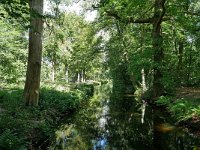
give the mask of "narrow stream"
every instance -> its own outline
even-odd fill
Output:
[[[182,129],[175,126],[173,121],[166,112],[161,109],[154,109],[149,106],[145,103],[139,104],[135,101],[133,97],[125,97],[120,101],[123,103],[116,107],[116,104],[114,104],[107,98],[100,96],[96,96],[87,107],[82,110],[79,114],[77,114],[76,118],[72,124],[64,125],[60,130],[56,132],[57,136],[57,142],[54,147],[50,148],[52,149],[61,150],[59,149],[68,150],[150,150],[196,150],[200,149],[200,137],[188,133]]]

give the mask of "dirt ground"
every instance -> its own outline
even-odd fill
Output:
[[[182,88],[178,88],[176,92],[176,98],[178,99],[182,98],[195,99],[200,99],[200,88],[195,88],[197,87],[193,88],[195,87],[180,87]]]

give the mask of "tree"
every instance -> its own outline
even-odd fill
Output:
[[[138,3],[134,4],[134,2],[130,2],[130,4],[123,2],[119,3],[114,9],[112,8],[108,10],[103,10],[106,12],[107,16],[109,16],[113,17],[121,22],[128,24],[131,23],[143,24],[148,23],[152,24],[152,47],[154,54],[153,58],[154,64],[154,69],[153,67],[154,75],[153,73],[154,78],[153,83],[153,93],[152,98],[156,98],[160,96],[164,93],[164,86],[162,83],[162,79],[163,75],[162,70],[162,62],[164,57],[163,48],[163,38],[161,32],[161,25],[163,21],[163,19],[165,15],[165,0],[155,0],[153,4],[153,2],[143,2],[142,5]],[[153,5],[153,6],[154,10],[154,12],[149,14],[153,16],[151,17],[150,17],[142,19],[136,19],[136,17],[129,17],[130,13],[134,10],[130,10],[130,9],[134,9],[135,6],[136,10],[138,10],[137,14],[142,14],[138,11],[140,11],[142,6],[146,7],[147,9],[148,5]],[[121,14],[117,11],[120,11],[120,9],[125,7],[126,6],[128,7],[128,11],[124,11],[126,12]],[[140,8],[139,10],[137,9]]]
[[[29,1],[30,11],[30,21],[29,40],[29,45],[28,62],[27,67],[26,80],[24,89],[24,93],[23,97],[25,101],[26,105],[30,106],[32,105],[36,106],[38,105],[39,97],[40,79],[41,69],[42,49],[42,44],[43,24],[42,18],[43,8],[43,0],[31,0]]]
[[[162,82],[163,74],[162,70],[163,64],[164,53],[163,40],[161,28],[161,24],[163,20],[163,18],[165,14],[165,0],[155,0],[154,9],[153,25],[152,34],[152,38],[153,44],[152,45],[154,52],[154,59],[153,59],[155,64],[154,65],[154,72],[153,89],[153,98],[156,98],[162,95],[164,91],[164,86]]]
[[[27,60],[27,51],[26,53],[27,42],[26,38],[24,36],[24,28],[15,21],[11,22],[7,21],[8,16],[4,16],[5,18],[0,19],[0,50],[0,77],[1,83],[7,83],[12,84],[10,83],[15,83],[19,85],[22,82],[24,82],[25,70],[25,64]]]

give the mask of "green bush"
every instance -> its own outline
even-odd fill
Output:
[[[84,92],[87,97],[89,97],[93,96],[94,92],[94,85],[92,84],[80,83],[82,84],[77,84],[75,88],[76,89],[77,89]]]
[[[83,101],[85,98],[85,96],[83,92],[79,90],[72,91],[68,92],[62,92],[53,90],[43,89],[42,88],[40,95],[40,104],[39,104],[42,109],[47,109],[52,108],[57,110],[61,112],[78,108],[82,100]]]

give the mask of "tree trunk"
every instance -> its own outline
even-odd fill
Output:
[[[190,86],[190,79],[191,73],[192,59],[192,53],[190,49],[189,57],[188,60],[189,58],[188,63],[187,76],[187,81],[186,79],[187,83],[187,86]],[[192,48],[191,47],[191,49],[192,49]]]
[[[77,81],[79,84],[80,80],[80,72],[78,72],[77,75]]]
[[[143,67],[141,71],[142,79],[142,93],[144,93],[148,90],[147,89],[145,78],[145,74],[144,69]]]
[[[143,67],[141,70],[142,84],[141,83],[142,89],[142,93],[144,94],[147,90],[147,88],[145,78],[145,72]],[[142,53],[143,55],[144,51],[143,45],[144,43],[144,34],[143,27],[141,27],[140,37],[141,39],[140,43],[141,41],[140,45]]]
[[[55,81],[55,64],[56,63],[52,62],[52,74],[51,79],[53,84]]]
[[[178,45],[179,45],[178,52],[178,64],[177,69],[178,75],[177,73],[178,77],[178,83],[181,84],[182,82],[182,73],[183,75],[182,71],[183,67],[182,69],[183,58],[183,54],[184,46],[183,41],[180,41]]]
[[[68,67],[69,66],[65,65],[65,79],[68,84],[69,82],[69,72]]]
[[[43,0],[29,0],[30,12],[30,16],[31,20],[30,21],[29,40],[29,47],[28,60],[26,76],[26,80],[24,90],[23,98],[25,101],[26,105],[30,106],[33,105],[35,106],[38,105],[39,95],[40,81],[41,67],[42,47],[42,41],[43,27],[43,23],[41,15],[42,15],[43,11]]]
[[[165,5],[165,0],[155,0],[154,13],[153,29],[152,34],[153,45],[154,55],[154,72],[153,89],[153,98],[157,98],[163,94],[164,92],[164,87],[162,83],[163,74],[162,72],[163,62],[162,62],[164,57],[163,48],[163,38],[161,34],[161,25],[163,17],[165,13],[165,8],[164,3]]]
[[[86,82],[86,70],[84,68],[83,73],[83,82]]]
[[[84,80],[84,71],[82,69],[81,74],[81,81],[83,84]]]

